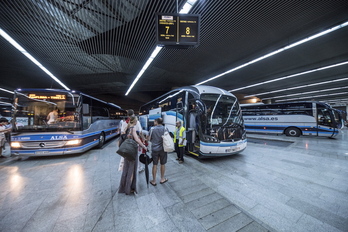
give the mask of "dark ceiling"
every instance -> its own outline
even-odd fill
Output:
[[[348,21],[348,0],[315,1],[311,0],[273,0],[268,1],[230,0],[199,0],[189,13],[201,15],[200,44],[197,48],[181,49],[163,48],[127,97],[125,93],[156,46],[155,12],[176,13],[176,0],[1,0],[0,5],[0,28],[8,34],[68,87],[117,104],[125,108],[131,107],[136,109],[142,104],[176,87],[196,84],[276,50]],[[335,67],[235,91],[235,89],[331,65],[348,61],[348,25],[335,31],[220,77],[204,84],[220,87],[236,94],[241,102],[246,102],[244,96],[254,95],[262,99],[278,100],[285,99],[330,101],[331,104],[348,104],[348,63]],[[19,88],[63,88],[1,37],[0,42],[0,88],[12,90]],[[292,89],[275,93],[262,93],[309,84],[306,88]],[[336,81],[327,84],[313,85],[324,81]],[[179,9],[186,1],[178,0]],[[301,93],[285,98],[281,96]],[[7,92],[0,92],[3,97]],[[308,94],[309,91],[319,91]]]

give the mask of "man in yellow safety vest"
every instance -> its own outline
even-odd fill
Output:
[[[177,154],[177,160],[180,162],[178,163],[183,163],[184,161],[184,148],[186,144],[186,130],[184,126],[183,128],[181,121],[177,121],[176,124],[175,133],[174,131],[174,136],[175,150]]]

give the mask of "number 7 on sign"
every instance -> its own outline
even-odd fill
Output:
[[[168,34],[170,27],[169,26],[165,26],[166,30],[166,34]]]

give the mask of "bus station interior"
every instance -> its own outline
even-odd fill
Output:
[[[175,0],[42,0],[23,1],[1,0],[0,8],[0,97],[12,98],[14,90],[23,88],[76,90],[126,109],[134,109],[137,114],[140,106],[178,87],[193,85],[205,85],[218,87],[233,93],[241,104],[310,101],[324,102],[341,111],[347,122],[348,99],[348,1],[311,1]],[[109,140],[102,148],[94,148],[81,154],[35,157],[13,156],[8,143],[0,161],[0,231],[245,231],[348,231],[348,129],[344,126],[335,138],[312,136],[291,137],[280,134],[247,133],[247,148],[238,154],[217,158],[201,159],[188,155],[181,166],[175,159],[175,153],[169,153],[166,174],[169,182],[155,186],[146,185],[144,172],[139,173],[139,193],[129,196],[117,193],[121,172],[117,169],[121,157],[115,153],[118,139]],[[158,45],[156,18],[157,13],[175,14],[185,8],[189,4],[189,14],[199,15],[199,44],[192,46],[177,45],[167,46]],[[18,44],[17,49],[7,40],[11,36]]]

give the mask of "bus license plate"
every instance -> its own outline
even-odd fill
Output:
[[[45,155],[49,154],[49,151],[36,151],[35,154],[38,155]]]

